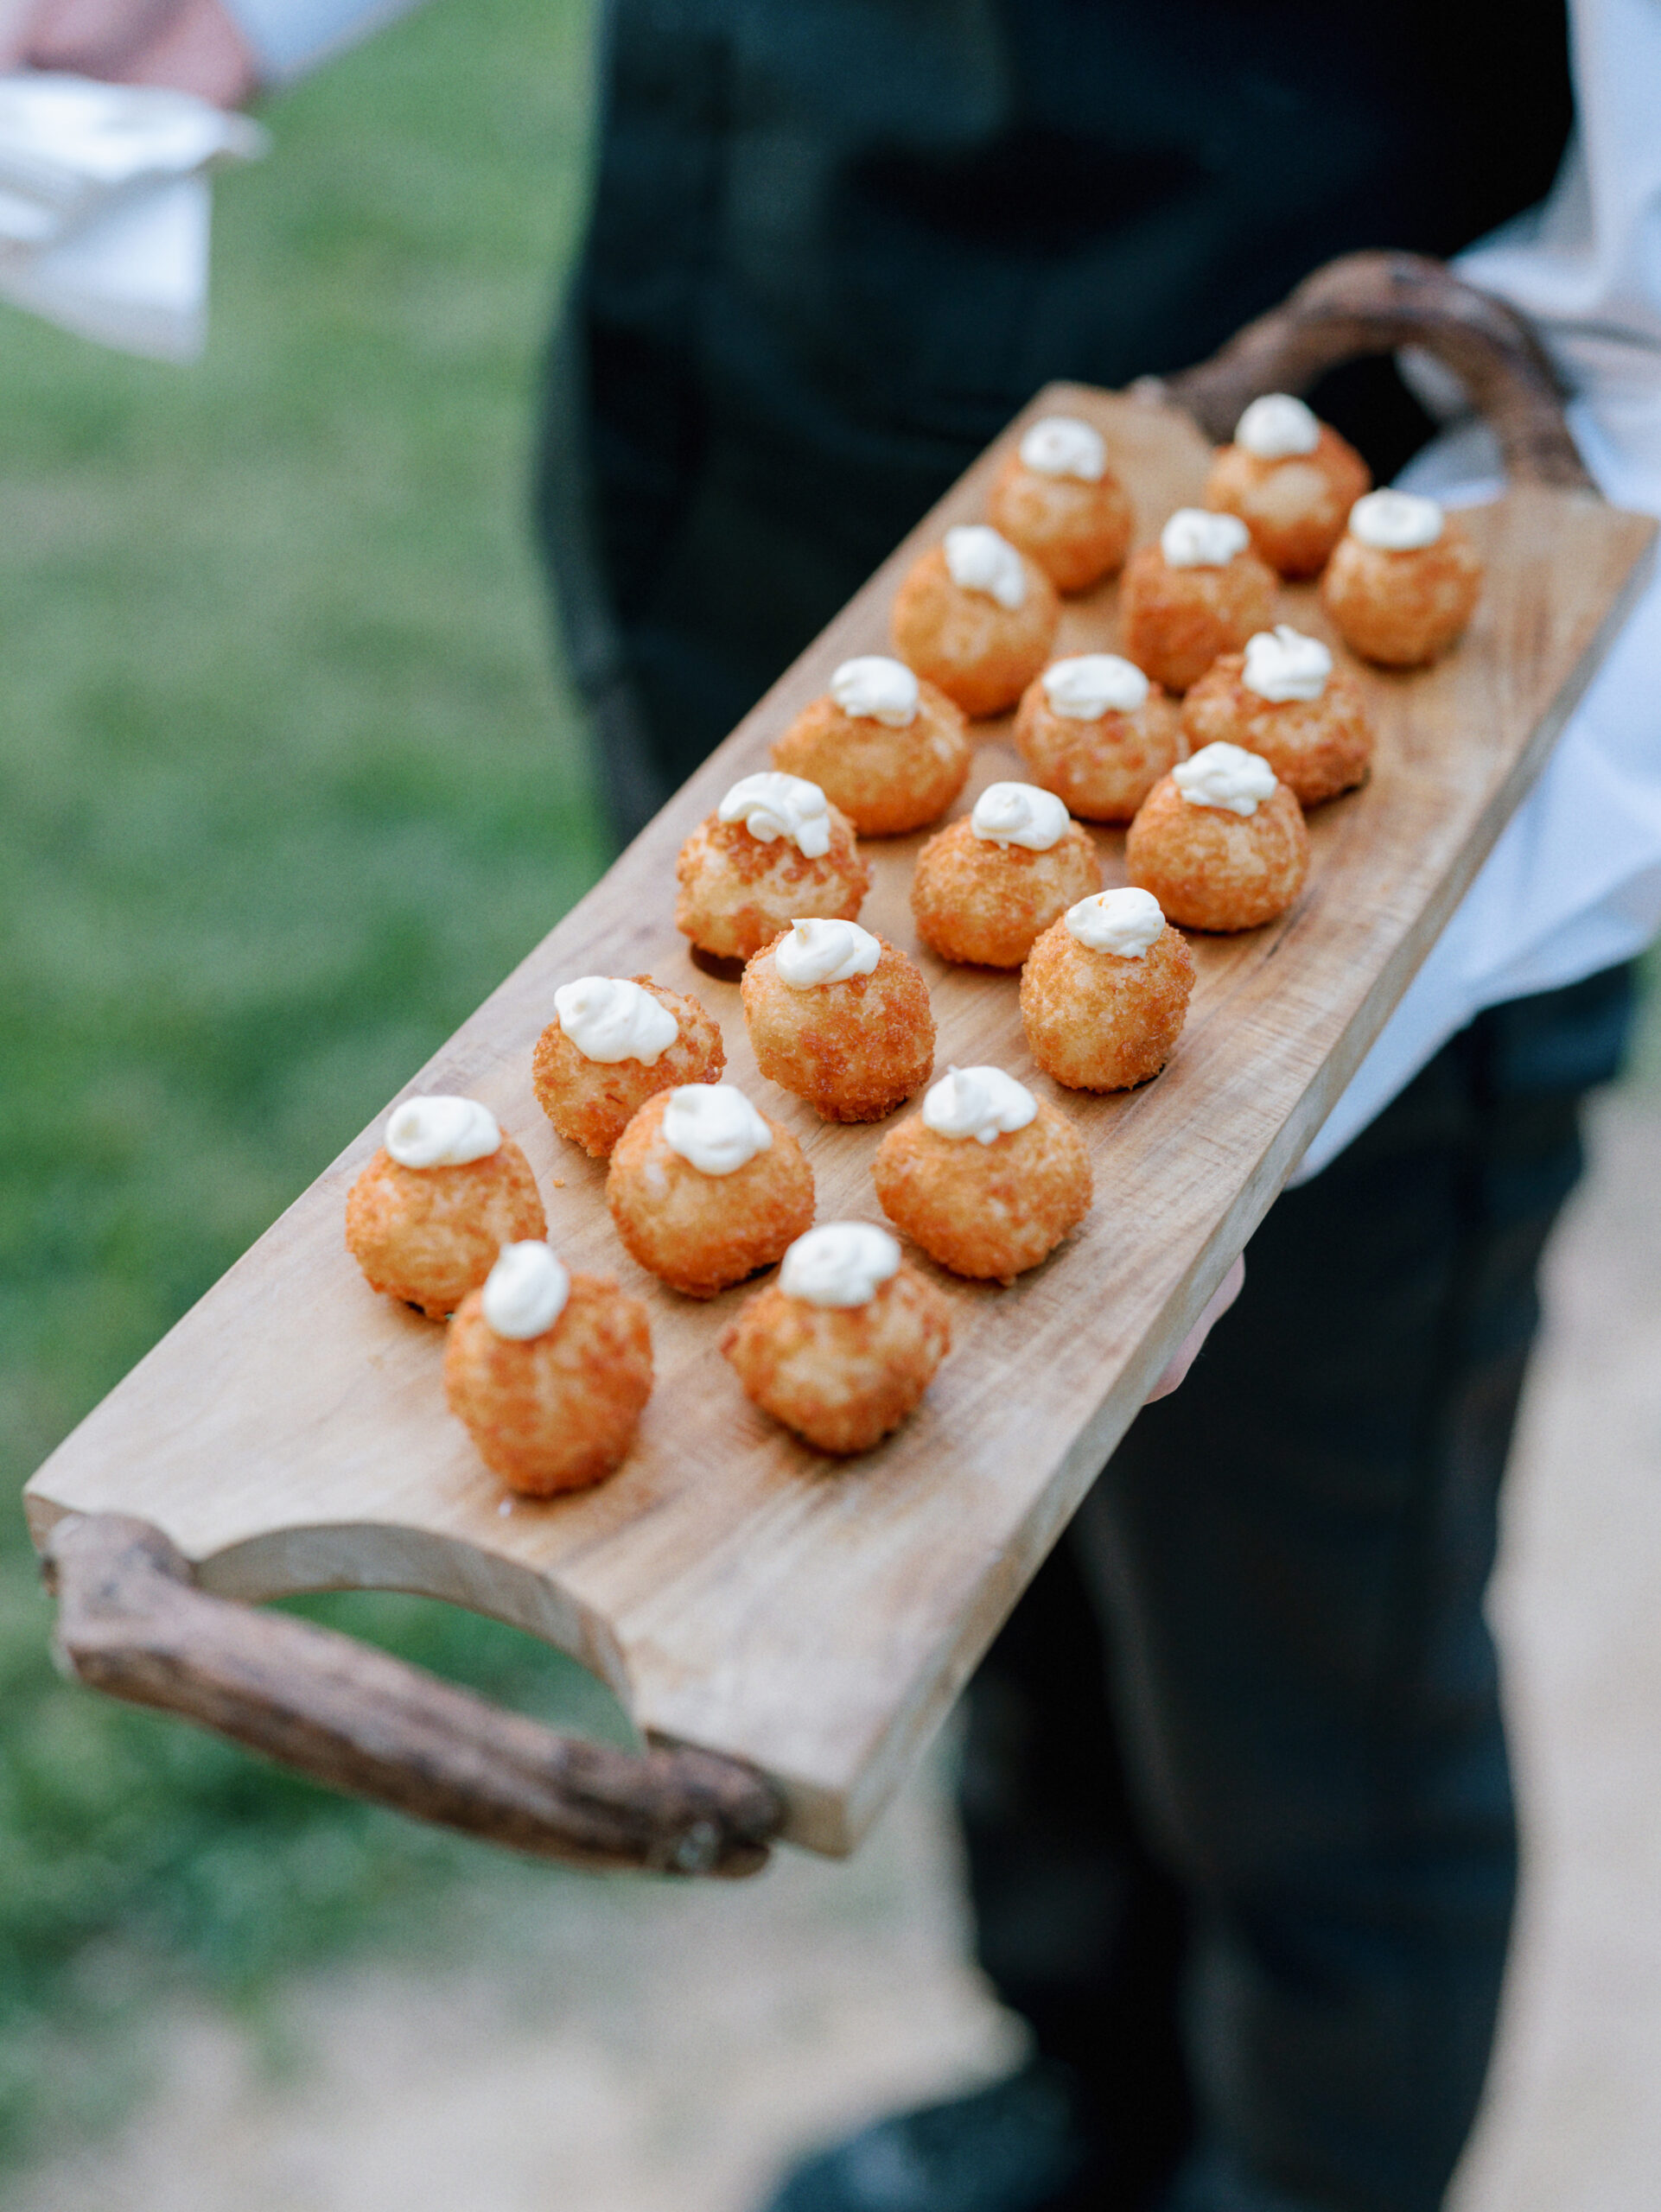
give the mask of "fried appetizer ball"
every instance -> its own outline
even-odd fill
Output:
[[[855,918],[871,883],[869,868],[857,850],[852,824],[816,785],[793,776],[764,772],[741,779],[684,842],[678,860],[677,927],[703,951],[721,958],[747,960],[799,915]]]
[[[918,854],[910,899],[920,937],[944,958],[953,962],[1009,969],[1019,967],[1039,932],[1075,900],[1101,885],[1100,864],[1088,832],[1070,819],[1060,798],[1034,785],[1003,782],[986,786],[970,817],[935,834]]]
[[[1019,1006],[1034,1059],[1054,1080],[1070,1088],[1100,1092],[1130,1088],[1157,1075],[1169,1059],[1184,1023],[1196,974],[1192,952],[1180,932],[1166,925],[1156,899],[1135,887],[1100,892],[1074,906],[1040,938],[1021,972]]]
[[[1242,649],[1249,635],[1270,625],[1276,585],[1273,572],[1250,548],[1249,532],[1238,517],[1181,508],[1168,520],[1157,546],[1143,546],[1129,561],[1121,588],[1121,621],[1124,653],[1155,680],[1171,691],[1186,691],[1220,653]]]
[[[587,976],[558,988],[554,994],[556,1018],[539,1037],[532,1058],[532,1084],[537,1100],[557,1134],[597,1159],[607,1158],[631,1118],[648,1097],[682,1084],[716,1081],[725,1065],[724,1047],[718,1026],[695,997],[676,994],[642,975],[631,980]]]
[[[1131,881],[1152,893],[1170,918],[1186,927],[1226,933],[1258,926],[1287,911],[1302,887],[1310,857],[1308,834],[1297,800],[1262,756],[1220,741],[1208,746],[1177,767],[1155,788],[1128,832],[1125,857]]]
[[[606,1199],[622,1243],[635,1260],[675,1290],[690,1297],[707,1298],[780,1259],[789,1245],[811,1225],[814,1208],[813,1174],[797,1140],[785,1126],[760,1112],[735,1086],[692,1084],[650,1098],[634,1116],[612,1154],[606,1185]]]
[[[945,1298],[927,1279],[902,1262],[898,1244],[886,1230],[865,1223],[836,1223],[810,1231],[786,1252],[779,1281],[751,1299],[723,1333],[719,1344],[751,1400],[822,1452],[844,1455],[867,1450],[900,1424],[919,1402],[951,1344],[950,1310]]]
[[[1368,494],[1352,509],[1346,532],[1334,551],[1321,584],[1322,602],[1348,646],[1363,658],[1391,668],[1428,665],[1452,646],[1465,631],[1480,595],[1485,567],[1462,524],[1432,499],[1387,489]]]
[[[1045,1258],[1088,1212],[1093,1195],[1092,1173],[1085,1144],[1070,1121],[996,1067],[954,1068],[927,1092],[921,1112],[886,1134],[873,1160],[874,1184],[885,1214],[939,1263],[961,1275],[1009,1283]]]
[[[741,982],[743,1013],[761,1075],[806,1101],[828,1122],[860,1122],[881,1119],[926,1081],[933,1066],[934,1027],[926,987],[916,967],[897,949],[850,921],[804,918],[747,965]]]
[[[943,545],[925,554],[901,583],[892,613],[892,634],[900,656],[923,678],[935,684],[971,717],[992,716],[1013,706],[1047,658],[1060,613],[1056,590],[1043,569],[990,526],[969,525],[948,530]]]
[[[1250,639],[1244,654],[1223,655],[1187,694],[1181,714],[1187,744],[1196,752],[1214,742],[1231,743],[1262,756],[1305,808],[1313,807],[1365,779],[1376,741],[1359,687],[1347,672],[1335,669],[1330,652],[1321,642],[1282,625]]]
[[[502,1132],[491,1111],[473,1099],[430,1094],[406,1099],[389,1117],[385,1141],[355,1181],[347,1200],[346,1243],[372,1287],[440,1319],[455,1310],[468,1293],[484,1282],[503,1244],[545,1235],[545,1215],[531,1166],[519,1144]]]
[[[1159,777],[1186,754],[1179,709],[1134,664],[1114,654],[1090,654],[1054,662],[1024,693],[1015,716],[1014,740],[1036,784],[1056,794],[1075,816],[1095,821],[1129,822]]]
[[[613,1472],[627,1455],[652,1386],[652,1356],[646,1306],[607,1279],[569,1272],[544,1242],[519,1242],[505,1248],[481,1289],[468,1294],[447,1332],[443,1373],[449,1409],[465,1424],[484,1463],[521,1495],[544,1497],[594,1484]]]
[[[1319,574],[1342,535],[1351,507],[1370,489],[1371,478],[1365,461],[1337,431],[1320,422],[1303,402],[1286,394],[1268,394],[1250,404],[1237,424],[1234,441],[1215,453],[1203,496],[1207,509],[1233,513],[1247,524],[1257,552],[1284,579],[1307,578]]]
[[[891,836],[907,832],[938,819],[957,798],[968,776],[972,753],[962,710],[932,683],[922,683],[902,662],[883,656],[865,656],[841,664],[831,678],[828,695],[809,704],[770,748],[774,768],[815,783],[862,836]]]
[[[1109,467],[1104,441],[1092,426],[1074,417],[1046,417],[1030,426],[998,474],[988,504],[989,520],[1000,534],[1041,566],[1060,593],[1079,593],[1117,571],[1124,562],[1134,525],[1133,506],[1122,483]]]

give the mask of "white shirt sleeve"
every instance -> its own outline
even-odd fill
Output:
[[[226,9],[244,35],[259,63],[262,82],[290,82],[332,54],[358,41],[420,3],[420,0],[226,0]]]
[[[1661,928],[1661,575],[1651,582],[1541,774],[1306,1155],[1295,1180],[1319,1172],[1378,1115],[1448,1039],[1484,1007],[1572,982],[1641,952]],[[1577,131],[1549,200],[1460,257],[1461,272],[1531,316],[1571,393],[1569,420],[1589,472],[1612,502],[1661,516],[1661,0],[1570,0]],[[1499,488],[1498,452],[1486,430],[1470,422],[1437,441],[1403,473],[1403,483],[1456,504],[1493,496]]]

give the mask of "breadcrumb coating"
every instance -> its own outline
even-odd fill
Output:
[[[1133,1087],[1157,1074],[1168,1064],[1183,1026],[1196,975],[1193,955],[1181,932],[1168,925],[1142,957],[1090,950],[1074,938],[1060,920],[1037,941],[1021,975],[1020,1007],[1028,1045],[1040,1068],[1070,1089],[1106,1092]]]
[[[1169,919],[1187,927],[1225,933],[1256,927],[1277,917],[1294,903],[1307,875],[1310,847],[1301,810],[1292,791],[1282,783],[1247,817],[1216,806],[1189,804],[1168,776],[1155,787],[1127,833],[1125,859],[1130,882],[1151,892]]]
[[[944,958],[956,963],[1011,969],[1020,966],[1039,933],[1077,900],[1102,887],[1100,866],[1093,842],[1081,825],[1071,822],[1055,846],[1042,853],[1013,844],[1004,848],[975,835],[965,817],[931,837],[919,853],[911,889],[911,905],[920,937]]]
[[[1110,467],[1096,482],[1047,474],[1028,467],[1016,449],[1009,454],[995,481],[989,501],[988,519],[1001,534],[1042,568],[1060,593],[1078,593],[1117,573],[1123,564],[1134,528],[1134,510],[1126,489]]]
[[[496,1152],[467,1164],[418,1169],[404,1166],[379,1148],[353,1185],[346,1207],[346,1243],[372,1288],[417,1307],[432,1319],[448,1315],[487,1276],[503,1244],[545,1236],[545,1214],[530,1163],[517,1141],[505,1134]]]
[[[649,1097],[684,1084],[716,1082],[725,1065],[724,1046],[718,1026],[695,996],[674,993],[643,975],[632,979],[658,1000],[677,1020],[679,1034],[652,1065],[635,1059],[604,1064],[587,1059],[556,1020],[542,1032],[532,1056],[532,1083],[537,1101],[558,1135],[599,1160],[608,1157],[632,1117]]]
[[[1351,506],[1371,487],[1371,473],[1359,454],[1335,429],[1322,423],[1318,444],[1312,453],[1266,460],[1234,443],[1223,446],[1214,454],[1201,503],[1208,510],[1232,512],[1246,524],[1257,554],[1282,577],[1291,580],[1317,575],[1345,531]]]
[[[815,1199],[812,1171],[796,1138],[784,1125],[764,1113],[773,1145],[729,1175],[705,1175],[670,1147],[661,1133],[667,1097],[649,1099],[634,1117],[613,1151],[606,1185],[606,1199],[621,1241],[635,1260],[673,1289],[693,1298],[708,1298],[781,1259],[786,1248],[812,1225]]]
[[[1051,709],[1041,676],[1024,692],[1015,721],[1014,741],[1035,783],[1061,798],[1072,814],[1091,821],[1129,823],[1159,777],[1187,755],[1179,706],[1155,683],[1142,707],[1129,714],[1112,709],[1091,721],[1060,715]]]
[[[896,652],[920,678],[934,683],[972,718],[994,715],[1011,708],[1047,659],[1060,616],[1060,601],[1048,576],[1027,553],[1021,554],[1028,589],[1021,607],[1009,610],[986,594],[963,588],[951,579],[941,546],[922,555],[900,587],[892,613],[892,633]]]
[[[920,679],[918,712],[910,725],[895,728],[872,716],[850,716],[828,695],[811,702],[770,748],[773,767],[816,783],[862,836],[894,836],[922,827],[938,819],[958,798],[967,779],[973,754],[962,710],[935,685]]]
[[[1223,655],[1186,696],[1181,719],[1189,749],[1196,753],[1212,742],[1227,741],[1263,756],[1306,809],[1362,783],[1369,772],[1376,740],[1359,686],[1346,671],[1334,667],[1319,699],[1270,702],[1243,684],[1244,654]]]
[[[719,1344],[751,1400],[822,1452],[844,1456],[869,1449],[899,1425],[917,1405],[951,1346],[951,1309],[944,1294],[907,1262],[864,1305],[852,1309],[818,1308],[769,1285],[749,1300],[723,1333]]]
[[[467,1427],[484,1464],[522,1495],[544,1497],[591,1485],[614,1472],[627,1455],[652,1387],[652,1357],[647,1307],[608,1279],[573,1273],[566,1306],[549,1331],[530,1340],[505,1340],[485,1320],[481,1291],[470,1293],[455,1314],[447,1335],[443,1374],[449,1408]]]
[[[1410,668],[1429,664],[1462,636],[1480,597],[1485,569],[1468,533],[1457,517],[1448,516],[1440,537],[1429,546],[1396,552],[1366,545],[1346,532],[1333,554],[1320,587],[1322,602],[1346,645],[1361,658],[1388,667]]]
[[[1272,626],[1277,583],[1273,571],[1248,547],[1223,567],[1172,567],[1156,543],[1141,547],[1130,558],[1122,581],[1120,600],[1123,652],[1170,692],[1186,691],[1221,653],[1242,649],[1253,632]]]
[[[853,825],[835,803],[830,804],[830,843],[824,855],[810,859],[786,836],[761,842],[741,823],[723,823],[712,813],[684,842],[677,864],[676,927],[702,950],[716,957],[746,961],[797,918],[856,918],[871,883],[869,868],[857,850]]]
[[[1093,1179],[1086,1147],[1072,1124],[1050,1103],[1040,1101],[1036,1117],[1022,1129],[1000,1134],[991,1144],[946,1138],[913,1115],[886,1134],[875,1154],[872,1173],[879,1201],[891,1221],[939,1264],[963,1276],[1009,1282],[1044,1259],[1086,1215],[1093,1198]]]
[[[827,1122],[861,1122],[881,1119],[926,1082],[932,1069],[935,1034],[926,985],[912,961],[880,937],[881,958],[871,974],[798,991],[778,976],[771,946],[748,963],[741,982],[742,1004],[752,1046],[761,1074],[809,1103]]]

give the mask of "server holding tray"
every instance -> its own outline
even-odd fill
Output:
[[[780,2212],[1027,2212],[1155,2204],[1172,2212],[1432,2212],[1466,2136],[1486,2066],[1516,1882],[1514,1826],[1493,1656],[1481,1613],[1500,1479],[1536,1318],[1535,1262],[1578,1167],[1576,1099],[1617,1065],[1630,992],[1626,971],[1661,902],[1661,763],[1643,757],[1636,699],[1661,641],[1651,597],[1332,1120],[1251,1245],[1247,1287],[1181,1389],[1137,1422],[984,1663],[971,1693],[963,1805],[981,1961],[1036,2036],[1034,2063],[966,2104],[898,2118],[787,2181]],[[1379,245],[1448,255],[1552,194],[1544,214],[1470,257],[1469,273],[1537,314],[1581,397],[1575,427],[1605,490],[1634,505],[1661,505],[1652,467],[1660,301],[1600,289],[1600,269],[1657,265],[1636,250],[1647,147],[1632,100],[1661,66],[1655,22],[1632,0],[1380,10],[1336,0],[1077,6],[1053,0],[943,0],[909,9],[617,0],[608,14],[598,190],[588,248],[553,356],[538,506],[620,836],[637,828],[1036,386],[1061,376],[1114,386],[1202,359],[1329,256]],[[238,1],[175,12],[240,28],[226,71],[280,76],[384,6]],[[1377,366],[1334,378],[1315,404],[1388,483],[1430,427],[1393,373]],[[1492,468],[1467,442],[1421,462],[1416,485],[1441,489]],[[48,37],[33,57],[97,67]]]

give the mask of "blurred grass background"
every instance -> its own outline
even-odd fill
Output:
[[[188,372],[124,359],[0,309],[0,1440],[8,1492],[357,1129],[587,886],[603,861],[576,709],[558,679],[525,511],[539,352],[584,209],[591,69],[589,0],[442,0],[270,107],[274,155],[219,187],[209,356]],[[134,2087],[133,2008],[181,1984],[257,2007],[271,1975],[350,1942],[411,1939],[422,1902],[463,1872],[508,1885],[549,1877],[312,1789],[204,1737],[60,1684],[46,1658],[49,1618],[18,1510],[6,1506],[0,1535],[0,2156],[109,2113]],[[384,1597],[315,1600],[305,1607],[527,1707],[605,1722],[588,1678],[523,1637],[434,1605]]]

